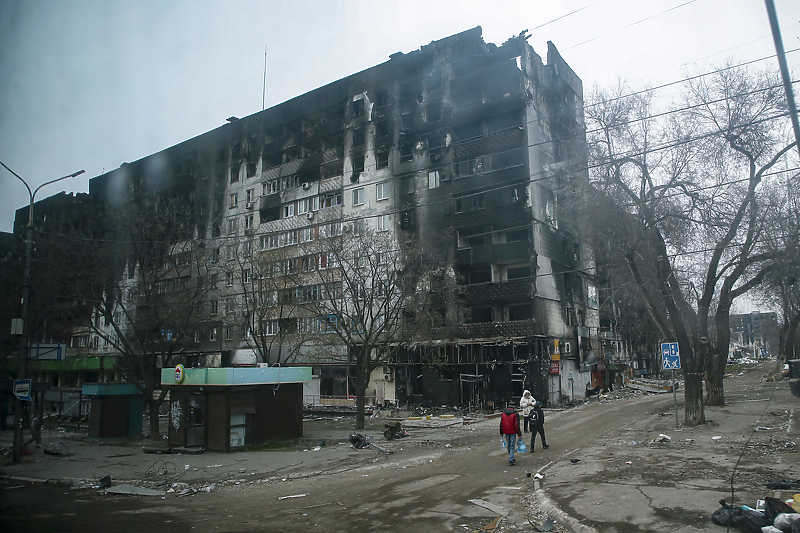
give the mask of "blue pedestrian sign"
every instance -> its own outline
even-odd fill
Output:
[[[678,343],[661,343],[662,363],[662,368],[665,370],[676,370],[681,368],[679,353]]]

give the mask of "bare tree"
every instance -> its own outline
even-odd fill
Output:
[[[151,205],[131,205],[107,214],[100,222],[102,238],[85,239],[82,235],[64,235],[51,241],[48,255],[43,258],[45,268],[61,287],[58,293],[60,302],[50,302],[54,312],[69,316],[69,329],[94,332],[108,349],[117,355],[117,366],[125,377],[136,385],[142,393],[150,414],[150,439],[159,439],[158,413],[167,391],[160,387],[160,369],[183,362],[186,356],[198,352],[209,324],[202,316],[202,307],[215,288],[215,273],[203,247],[193,239],[188,209],[175,202],[164,200]]]
[[[414,241],[390,231],[381,232],[368,229],[358,220],[341,234],[320,239],[306,246],[307,260],[316,261],[316,268],[310,268],[303,285],[296,287],[290,297],[301,314],[299,325],[301,332],[315,335],[317,345],[343,345],[355,367],[356,401],[356,429],[363,429],[367,391],[372,371],[380,365],[391,362],[395,352],[412,342],[430,328],[439,325],[436,318],[428,315],[430,308],[427,304],[432,295],[429,282],[442,263],[423,254]]]
[[[710,365],[708,388],[715,404],[722,400],[722,373],[727,355],[729,313],[732,300],[758,284],[765,274],[758,269],[769,257],[761,253],[757,193],[764,175],[791,146],[777,149],[776,120],[782,117],[773,76],[753,75],[738,69],[721,69],[711,75],[690,81],[680,106],[659,114],[655,108],[650,91],[634,92],[622,84],[613,93],[598,91],[586,111],[589,126],[594,184],[631,215],[634,228],[625,254],[626,262],[654,320],[665,336],[679,342],[685,382],[685,423],[698,425],[704,422],[703,378]],[[716,329],[709,328],[709,318],[716,304]]]
[[[241,319],[229,327],[238,327],[242,332],[239,339],[240,344],[250,347],[261,361],[268,364],[279,365],[290,363],[295,359],[308,339],[297,331],[297,318],[295,314],[295,307],[287,296],[300,282],[301,269],[309,266],[308,260],[297,256],[297,231],[261,236],[258,241],[245,240],[227,243],[226,254],[235,266],[234,276],[237,280],[235,294],[229,294],[226,308],[238,308]],[[306,230],[316,232],[315,227]]]

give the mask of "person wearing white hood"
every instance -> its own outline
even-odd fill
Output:
[[[531,410],[533,406],[536,401],[532,396],[529,390],[524,390],[523,395],[520,401],[520,407],[522,411],[524,420],[524,432],[528,432],[529,419],[529,415]]]

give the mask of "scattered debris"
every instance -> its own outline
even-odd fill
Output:
[[[553,529],[555,522],[552,518],[548,518],[544,523],[538,526],[534,524],[529,520],[529,523],[533,526],[536,531],[543,532],[547,532]]]
[[[111,479],[111,475],[110,474],[100,479],[99,483],[99,487],[102,488],[107,488],[111,487],[112,483]]]
[[[503,518],[503,516],[499,516],[494,519],[488,524],[482,528],[485,531],[492,531],[496,529],[498,527],[499,523]]]
[[[166,490],[158,490],[127,484],[122,484],[106,489],[107,493],[125,495],[159,496],[165,495]]]
[[[304,494],[291,495],[287,496],[279,497],[278,500],[281,500],[299,498],[305,497],[308,495],[304,493]]]
[[[582,459],[573,458],[569,460],[572,464],[576,464],[580,462],[581,460]]]
[[[385,424],[385,428],[383,433],[387,440],[391,440],[406,437],[411,435],[403,428],[401,423],[399,422],[393,424]]]
[[[501,507],[481,499],[470,499],[469,502],[489,510],[503,517],[508,516],[508,511]]]

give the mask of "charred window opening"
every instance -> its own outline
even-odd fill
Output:
[[[365,127],[358,127],[353,130],[353,146],[359,146],[364,144],[366,135],[365,134]]]
[[[241,150],[242,148],[241,143],[237,142],[232,145],[231,150],[231,158],[235,159],[241,157]]]
[[[388,139],[390,134],[389,121],[387,120],[383,120],[376,123],[376,137],[379,141]]]
[[[365,110],[365,103],[363,98],[360,98],[353,101],[352,110],[353,108],[353,116],[359,116],[364,114]]]
[[[521,279],[530,278],[530,268],[527,264],[526,266],[510,267],[507,268],[507,280],[517,279]]]
[[[400,96],[401,100],[409,100],[413,99],[418,102],[422,102],[422,87],[421,80],[413,80],[413,81],[405,83],[400,87]]]
[[[354,174],[359,174],[364,172],[365,168],[365,156],[362,154],[353,158],[353,170]]]
[[[467,248],[485,244],[486,239],[486,235],[483,228],[471,231],[467,230],[458,230],[458,248]]]
[[[427,109],[427,122],[431,123],[436,122],[440,120],[442,116],[442,105],[441,101],[433,101],[428,104]]]
[[[491,276],[491,270],[479,270],[470,272],[466,275],[468,284],[475,284],[488,283],[492,281]]]
[[[413,150],[414,142],[408,142],[400,145],[400,158],[401,162],[407,162],[413,160]]]
[[[507,230],[505,233],[505,242],[525,242],[529,241],[529,235],[527,229],[519,229],[515,230]]]
[[[491,307],[474,307],[469,310],[469,316],[467,320],[468,323],[477,323],[492,322],[492,312]]]
[[[247,164],[247,178],[251,178],[255,176],[256,174],[256,170],[257,166],[255,162],[251,162]]]
[[[400,179],[400,194],[413,194],[416,189],[416,181],[415,176],[405,176]]]
[[[440,71],[436,71],[431,73],[427,79],[427,83],[426,84],[429,91],[435,90],[440,88],[442,84],[442,75]]]
[[[389,105],[390,101],[389,94],[385,91],[378,91],[375,97],[375,106],[378,108],[383,108]]]
[[[439,155],[444,151],[446,142],[445,134],[438,134],[428,137],[427,142],[429,155],[435,160],[437,160]]]
[[[521,127],[521,115],[517,112],[511,112],[495,116],[487,120],[487,127],[489,134],[515,128]]]
[[[389,154],[388,149],[384,149],[378,151],[376,155],[376,165],[377,169],[387,168],[389,164]]]
[[[459,125],[454,127],[453,130],[455,136],[458,141],[462,141],[482,137],[484,132],[483,129],[483,121],[475,121],[468,123]]]
[[[457,213],[473,211],[483,209],[485,206],[485,197],[484,193],[480,193],[456,199],[456,211]]]
[[[239,174],[240,170],[239,165],[235,165],[230,168],[230,183],[235,183],[239,181]]]
[[[511,321],[529,320],[533,319],[533,313],[531,304],[522,304],[518,305],[508,305],[508,320]]]
[[[265,154],[262,159],[262,167],[265,169],[271,168],[280,165],[282,162],[282,152],[276,152],[269,154]]]

